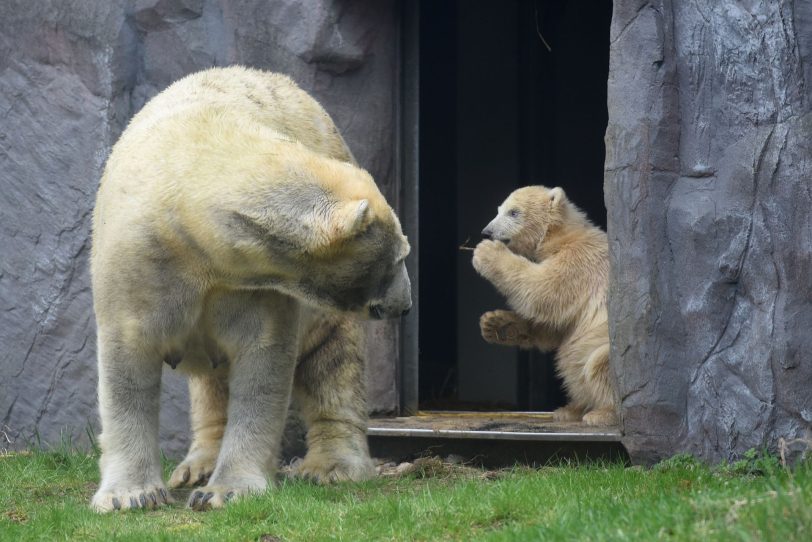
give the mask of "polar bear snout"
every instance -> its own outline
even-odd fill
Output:
[[[393,318],[397,318],[406,315],[410,310],[412,305],[411,294],[411,285],[405,265],[401,263],[399,270],[386,289],[382,298],[370,302],[368,306],[369,318],[379,320]]]
[[[411,309],[411,304],[399,313],[385,309],[382,305],[376,304],[371,304],[369,307],[369,315],[371,319],[379,320],[395,318],[407,315]]]
[[[483,239],[494,240],[502,242],[506,244],[510,242],[510,238],[503,235],[499,235],[495,233],[493,229],[489,226],[482,230],[481,234]]]
[[[521,230],[521,221],[516,211],[512,210],[505,212],[500,208],[499,212],[495,218],[483,229],[481,233],[484,238],[500,241],[507,244],[512,238],[516,234]]]

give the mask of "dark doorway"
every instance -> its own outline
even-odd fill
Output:
[[[501,296],[472,270],[470,252],[458,250],[461,244],[475,245],[481,239],[479,233],[495,214],[497,205],[516,187],[533,184],[563,187],[569,196],[596,223],[605,228],[606,214],[603,197],[604,135],[607,123],[606,93],[610,28],[612,1],[575,2],[566,0],[462,0],[442,2],[424,0],[420,2],[419,230],[420,317],[419,324],[419,402],[422,409],[493,409],[552,410],[566,402],[559,381],[553,371],[552,356],[490,345],[481,339],[477,320],[484,311],[506,307]]]

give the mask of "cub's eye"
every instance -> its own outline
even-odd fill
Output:
[[[511,209],[508,213],[508,214],[511,218],[515,218],[519,215],[519,211],[516,209]]]

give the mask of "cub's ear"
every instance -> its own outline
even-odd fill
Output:
[[[561,187],[555,187],[549,191],[551,205],[555,207],[560,206],[566,199],[566,195]]]

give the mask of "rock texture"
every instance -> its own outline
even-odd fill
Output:
[[[752,447],[776,447],[779,439],[799,437],[812,431],[812,97],[812,4],[801,0],[753,1],[719,0],[615,0],[612,28],[605,189],[613,272],[610,296],[612,359],[618,383],[626,445],[635,461],[648,462],[685,450],[712,461],[732,458]]]
[[[108,152],[130,117],[151,97],[181,76],[210,66],[238,63],[287,73],[316,96],[335,119],[359,162],[372,173],[391,202],[398,203],[394,170],[395,109],[397,66],[395,2],[261,0],[9,0],[0,2],[0,345],[0,427],[17,448],[38,437],[44,443],[58,443],[61,434],[83,440],[86,427],[98,429],[96,402],[95,332],[88,272],[90,215],[97,183]],[[371,325],[369,346],[371,407],[379,411],[395,410],[397,403],[395,381],[396,333],[394,323]],[[183,453],[187,440],[187,400],[184,380],[167,370],[161,416],[163,449],[172,456]]]

